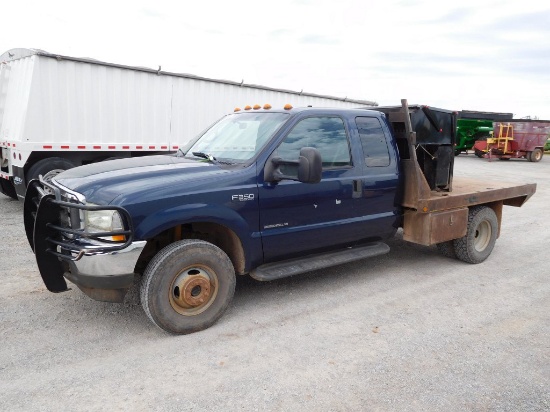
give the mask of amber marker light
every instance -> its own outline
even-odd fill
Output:
[[[261,109],[261,106],[257,104],[253,106],[254,111],[255,110],[257,110]]]
[[[234,110],[234,112],[238,112],[242,110],[238,107],[237,106]]]
[[[269,104],[265,104],[263,107],[264,110],[268,110],[272,108],[273,107]]]
[[[290,110],[294,107],[290,104],[286,104],[284,107],[285,110]]]
[[[246,107],[243,109],[247,111],[252,109],[251,106],[247,105],[248,106],[244,106]]]

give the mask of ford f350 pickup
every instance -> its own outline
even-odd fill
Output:
[[[404,240],[428,246],[436,244],[443,254],[472,264],[484,261],[490,254],[499,235],[503,205],[520,206],[535,192],[535,184],[518,185],[453,178],[456,113],[426,106],[409,106],[404,99],[401,106],[363,109],[297,108],[247,108],[226,116],[176,154],[116,160],[74,168],[59,174],[50,181],[34,180],[29,185],[25,202],[25,229],[45,285],[53,293],[67,290],[66,278],[95,300],[121,302],[137,276],[141,278],[140,292],[143,309],[153,323],[164,330],[178,335],[209,328],[226,310],[235,292],[236,276],[248,275],[263,282],[390,252],[385,242],[402,227]]]

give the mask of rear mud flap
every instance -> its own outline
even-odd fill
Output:
[[[53,246],[47,239],[59,236],[59,233],[49,228],[48,223],[59,225],[59,208],[49,202],[53,199],[53,195],[46,195],[40,201],[36,216],[34,227],[34,251],[41,276],[45,285],[50,292],[63,292],[69,290],[66,282],[63,276],[64,271],[63,266],[59,259],[47,250]]]

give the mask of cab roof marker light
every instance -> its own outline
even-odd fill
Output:
[[[248,111],[252,109],[252,107],[248,105],[246,106],[245,106],[244,110]]]
[[[263,107],[264,110],[268,110],[272,108],[272,107],[271,105],[266,103]]]
[[[253,106],[254,111],[255,110],[257,110],[261,109],[261,106],[257,104]]]
[[[290,110],[294,107],[290,104],[287,104],[284,106],[284,110]]]
[[[234,112],[238,112],[242,110],[238,107],[237,106],[234,110]]]

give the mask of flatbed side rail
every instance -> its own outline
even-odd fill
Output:
[[[419,200],[418,209],[405,209],[403,224],[403,232],[404,240],[428,246],[459,238],[466,234],[468,219],[468,211],[471,206],[484,205],[492,208],[497,216],[498,224],[497,238],[500,234],[502,215],[502,209],[504,205],[520,207],[536,192],[536,184],[520,184],[497,182],[488,182],[480,180],[458,178],[453,182],[454,188],[452,193],[432,192],[430,197]]]

